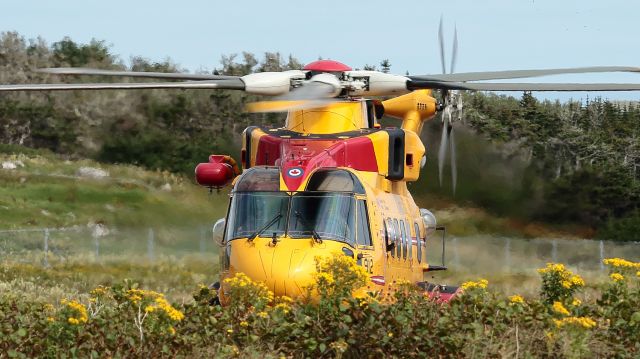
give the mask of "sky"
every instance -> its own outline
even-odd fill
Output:
[[[454,27],[457,26],[459,46],[456,72],[608,65],[640,66],[640,2],[627,0],[590,1],[560,0],[457,0],[437,1],[326,0],[319,2],[285,1],[145,0],[57,0],[2,0],[0,15],[0,31],[16,31],[28,39],[41,36],[50,43],[67,36],[84,44],[92,39],[105,40],[125,62],[132,56],[140,56],[154,60],[169,58],[190,71],[218,68],[221,56],[246,51],[260,55],[265,52],[279,52],[285,57],[291,54],[305,64],[321,57],[340,61],[356,68],[390,59],[392,72],[403,74],[407,71],[413,75],[441,72],[437,37],[439,18],[444,17],[448,67]],[[640,82],[639,74],[574,75],[549,77],[547,81],[582,82]],[[631,100],[640,99],[640,92],[588,95]],[[547,98],[585,98],[585,93],[550,93]]]

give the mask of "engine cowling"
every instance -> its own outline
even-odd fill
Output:
[[[228,185],[239,172],[238,167],[234,159],[229,156],[223,155],[211,155],[209,158],[209,162],[198,164],[195,169],[195,176],[197,183],[203,186],[211,188],[220,188]]]

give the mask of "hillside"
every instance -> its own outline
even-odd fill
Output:
[[[208,195],[207,190],[194,184],[193,179],[165,171],[150,171],[131,165],[106,164],[87,159],[73,160],[42,150],[36,151],[17,146],[1,146],[0,151],[0,207],[1,229],[83,226],[90,224],[99,223],[109,227],[135,227],[179,225],[183,226],[208,224],[225,214],[227,199],[225,192]]]

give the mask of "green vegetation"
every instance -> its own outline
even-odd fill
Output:
[[[225,282],[232,300],[228,307],[211,306],[217,292],[203,285],[194,286],[191,300],[175,300],[130,280],[96,287],[78,294],[61,291],[51,279],[41,280],[40,287],[58,288],[58,296],[37,296],[34,291],[23,293],[20,283],[2,284],[6,290],[0,291],[0,350],[11,357],[98,357],[102,356],[239,357],[419,357],[430,356],[453,357],[537,357],[560,358],[598,357],[636,357],[640,351],[637,340],[640,330],[640,264],[616,258],[604,260],[611,273],[606,281],[596,284],[587,282],[560,264],[550,264],[539,270],[542,285],[538,294],[526,295],[495,292],[484,278],[462,283],[463,292],[447,304],[440,303],[408,284],[399,283],[395,290],[370,284],[365,271],[350,258],[338,253],[335,257],[319,260],[316,284],[309,289],[319,299],[294,301],[286,297],[274,297],[267,287],[239,274]],[[3,277],[11,271],[3,262]],[[590,293],[584,293],[585,286],[589,287]]]
[[[459,185],[454,196],[446,178],[442,187],[438,185],[436,157],[441,123],[436,119],[426,126],[424,136],[429,154],[425,173],[411,189],[420,205],[427,208],[450,209],[452,205],[483,208],[491,214],[527,223],[538,221],[555,224],[559,228],[605,239],[640,240],[639,231],[633,230],[640,199],[640,140],[640,104],[616,104],[599,98],[586,103],[539,101],[526,92],[521,98],[475,93],[465,95],[465,126],[457,126]],[[102,162],[130,164],[177,173],[190,174],[197,163],[205,160],[210,153],[238,154],[241,131],[249,124],[268,126],[282,124],[281,114],[248,114],[243,111],[244,104],[257,98],[246,94],[230,91],[78,91],[62,93],[14,93],[0,95],[0,143],[49,150],[74,158],[92,158]],[[126,81],[130,80],[98,77],[69,79],[32,72],[36,67],[77,66],[144,71],[185,71],[170,60],[157,62],[134,56],[127,67],[102,40],[79,44],[67,38],[49,45],[42,39],[27,41],[18,34],[10,32],[0,34],[0,83],[75,81]],[[214,73],[241,75],[258,71],[275,71],[300,68],[301,64],[294,58],[283,59],[278,53],[266,53],[261,60],[248,52],[241,55],[224,56]],[[468,232],[494,228],[508,234],[528,225],[502,226],[490,221],[469,227]],[[386,72],[392,65],[385,59],[379,67]],[[394,124],[394,120],[384,119],[384,123]]]

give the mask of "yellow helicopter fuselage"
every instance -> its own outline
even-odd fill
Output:
[[[242,154],[243,173],[235,178],[222,242],[221,259],[222,266],[220,295],[223,305],[226,301],[224,279],[241,271],[254,280],[265,283],[276,295],[301,296],[312,282],[316,269],[315,258],[339,252],[352,257],[368,271],[374,285],[386,286],[396,281],[420,282],[429,266],[426,260],[428,226],[407,188],[407,182],[418,179],[425,148],[419,137],[423,122],[432,118],[436,111],[436,102],[429,91],[421,90],[378,103],[365,100],[346,100],[311,109],[291,111],[283,128],[273,129],[250,127],[244,131]],[[385,114],[403,119],[402,128],[380,128],[375,117],[381,117],[382,108]]]

